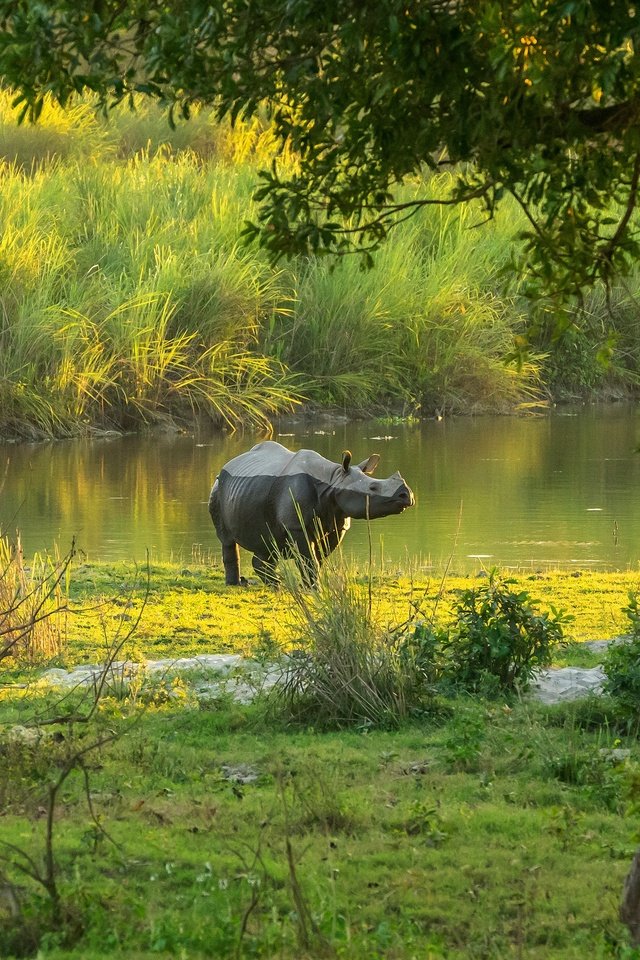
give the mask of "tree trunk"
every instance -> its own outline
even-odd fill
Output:
[[[625,880],[623,894],[620,909],[620,919],[626,924],[631,934],[632,943],[634,947],[640,945],[640,847],[635,854],[629,871]]]

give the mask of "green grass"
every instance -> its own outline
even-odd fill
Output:
[[[226,587],[221,567],[194,563],[185,566],[166,563],[150,564],[148,584],[146,568],[124,563],[77,564],[73,568],[69,588],[69,609],[60,628],[62,649],[55,662],[65,666],[100,662],[111,639],[143,614],[135,633],[135,651],[140,658],[157,659],[222,653],[263,654],[265,650],[287,650],[302,635],[300,621],[285,593],[255,584],[234,591]],[[621,610],[628,603],[628,592],[639,588],[640,579],[636,573],[585,573],[579,576],[555,571],[537,575],[513,575],[516,589],[527,590],[545,610],[552,604],[573,612],[576,620],[565,629],[565,636],[576,643],[559,652],[560,662],[591,665],[593,656],[579,647],[584,640],[608,639],[627,632],[629,621]],[[402,623],[419,608],[421,616],[447,621],[458,592],[483,583],[475,577],[448,576],[443,586],[440,579],[391,575],[373,576],[372,620],[383,625]],[[366,601],[367,578],[359,575],[356,585]]]
[[[0,956],[68,958],[168,957],[246,957],[463,960],[472,957],[500,960],[508,956],[560,960],[635,957],[617,913],[623,881],[636,845],[635,807],[640,773],[640,747],[606,699],[553,707],[520,700],[438,699],[394,729],[372,729],[367,723],[336,733],[285,723],[263,699],[242,707],[220,690],[195,697],[204,677],[192,672],[176,684],[170,675],[133,684],[128,690],[111,681],[91,722],[56,722],[31,741],[14,731],[47,717],[89,712],[81,691],[64,694],[30,682],[31,668],[11,671],[5,661],[0,702]],[[152,565],[147,572],[125,564],[78,565],[69,579],[68,645],[58,663],[101,662],[108,646],[134,630],[120,655],[136,658],[230,652],[268,656],[300,641],[301,622],[286,591],[225,588],[218,565]],[[576,641],[623,631],[628,591],[637,588],[637,574],[519,575],[517,584],[543,605],[570,606]],[[439,595],[438,616],[445,618],[457,590],[483,582],[471,577],[432,581],[380,575],[372,579],[372,618],[383,626],[406,618],[410,608],[431,615]],[[46,891],[15,864],[42,866],[46,851],[48,791],[74,756],[92,746],[58,792],[51,839],[62,922],[54,923]],[[368,602],[368,578],[356,577],[350,588]],[[596,662],[570,647],[562,662]]]
[[[9,956],[29,939],[44,957],[252,957],[450,958],[523,956],[541,958],[615,957],[627,937],[616,916],[623,879],[634,849],[633,823],[625,818],[625,777],[637,763],[638,745],[629,740],[632,759],[615,768],[599,753],[614,743],[613,735],[582,732],[569,712],[519,707],[509,713],[471,701],[455,705],[456,717],[445,724],[424,721],[395,732],[324,734],[286,732],[265,726],[255,708],[161,709],[132,719],[104,718],[119,739],[98,752],[89,767],[93,813],[110,838],[102,835],[89,815],[81,776],[69,779],[57,814],[55,847],[61,894],[69,912],[66,932],[45,933],[48,910],[29,881],[20,880],[20,895],[30,908],[26,933],[5,915],[1,955]],[[42,784],[52,777],[71,743],[5,750],[0,756],[5,775],[0,835],[37,857],[42,850]],[[233,783],[234,772],[255,774],[253,783]],[[582,782],[569,772],[572,762],[586,772]],[[11,779],[19,763],[21,779]]]
[[[593,296],[586,346],[569,331],[557,342],[541,334],[538,347],[523,365],[510,360],[527,319],[517,282],[505,275],[521,225],[517,211],[506,205],[491,224],[475,229],[482,212],[477,208],[428,210],[399,227],[367,273],[350,257],[335,267],[325,260],[270,267],[258,249],[241,246],[239,235],[243,221],[256,215],[252,196],[258,169],[271,161],[275,149],[268,129],[258,122],[232,130],[204,110],[172,132],[160,110],[141,101],[135,114],[115,110],[106,123],[83,101],[64,113],[48,102],[38,125],[17,127],[9,93],[0,93],[0,213],[4,225],[0,248],[0,434],[21,437],[65,436],[103,428],[128,429],[152,424],[189,423],[197,416],[231,428],[244,423],[261,425],[297,400],[396,413],[511,409],[544,396],[548,387],[561,381],[569,391],[596,390],[605,382],[627,389],[637,375],[638,332],[632,294],[615,294],[614,319],[619,331],[608,372],[595,362],[595,347],[606,339],[610,316],[604,299]],[[425,188],[435,196],[450,187],[450,174],[432,178]],[[296,161],[285,153],[278,160],[286,170]],[[409,183],[406,197],[426,186]]]
[[[77,565],[71,577],[70,594],[73,613],[68,619],[68,641],[63,655],[66,665],[99,661],[106,641],[121,624],[124,611],[126,624],[145,607],[136,635],[136,645],[143,657],[158,658],[236,652],[248,655],[271,644],[280,649],[292,643],[300,629],[285,593],[253,584],[235,591],[225,587],[222,566],[192,563],[185,566],[151,564],[148,589],[146,571],[129,563]],[[612,638],[626,631],[629,623],[621,609],[627,604],[629,591],[638,589],[640,578],[635,572],[571,574],[553,571],[545,574],[515,574],[516,589],[524,589],[546,609],[552,604],[572,612],[576,617],[564,633],[577,641]],[[373,578],[373,618],[382,623],[402,623],[418,604],[425,618],[429,618],[437,607],[437,617],[446,621],[457,591],[482,583],[475,577],[448,576],[442,586],[439,578],[380,575]],[[564,659],[580,657],[590,657],[572,647],[560,654]],[[367,591],[367,577],[358,577],[362,591]]]

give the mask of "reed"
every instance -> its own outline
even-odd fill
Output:
[[[66,639],[66,601],[68,592],[70,565],[74,548],[63,558],[36,554],[29,566],[25,562],[19,534],[13,543],[5,536],[0,535],[0,662],[10,659],[22,665],[51,659],[62,652]]]
[[[550,384],[575,370],[577,383],[590,387],[607,378],[625,387],[638,381],[638,336],[634,278],[614,298],[613,320],[617,328],[608,372],[581,373],[585,359],[546,333],[524,363],[509,362],[528,316],[517,283],[504,276],[522,224],[517,210],[505,207],[491,224],[474,230],[483,213],[477,207],[429,209],[399,227],[377,255],[375,269],[363,272],[355,258],[345,258],[337,267],[322,259],[273,268],[259,250],[238,242],[242,221],[256,216],[252,196],[258,168],[275,156],[270,128],[259,120],[232,129],[204,108],[172,132],[160,108],[139,100],[136,112],[116,111],[102,119],[89,101],[77,101],[66,113],[47,101],[39,125],[17,127],[9,93],[0,91],[0,217],[0,434],[26,437],[65,436],[100,428],[189,421],[195,415],[231,429],[243,423],[266,428],[269,418],[303,400],[372,412],[508,410],[542,396]],[[583,344],[595,354],[611,325],[610,304],[596,293],[589,302],[594,318]],[[405,197],[425,188],[436,195],[451,186],[449,174],[403,188]],[[285,173],[296,160],[285,152],[277,158]]]
[[[267,349],[282,358],[292,369],[303,373],[314,395],[324,402],[366,408],[394,397],[409,409],[463,411],[486,409],[503,411],[540,394],[539,358],[534,354],[520,367],[506,361],[514,352],[515,339],[526,321],[516,288],[510,292],[502,275],[510,254],[512,238],[506,224],[490,224],[482,236],[471,226],[481,218],[481,211],[472,207],[461,210],[444,208],[426,211],[400,227],[377,256],[375,269],[364,273],[356,261],[348,258],[336,268],[324,260],[313,261],[292,277],[295,293],[285,313],[279,314],[266,336]],[[449,190],[451,175],[441,175],[427,184],[433,195]],[[407,188],[405,199],[416,191]]]

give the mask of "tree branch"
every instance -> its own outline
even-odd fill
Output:
[[[621,241],[635,209],[637,202],[637,196],[640,179],[640,150],[636,155],[633,168],[626,208],[619,222],[615,232],[609,240],[602,251],[601,256],[610,263],[615,249]]]
[[[637,116],[640,105],[633,99],[603,107],[576,110],[568,107],[568,113],[573,115],[586,127],[595,133],[619,132],[626,127]]]

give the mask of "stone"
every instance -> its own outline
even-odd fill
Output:
[[[141,664],[118,662],[112,664],[108,674],[126,679],[142,667],[147,675],[177,674],[192,671],[200,671],[211,675],[198,682],[196,688],[197,698],[205,700],[227,695],[242,703],[250,703],[259,692],[274,686],[283,675],[286,666],[275,664],[261,664],[238,655],[228,654],[204,654],[197,657],[151,660]],[[600,666],[591,668],[555,668],[539,671],[532,681],[529,693],[531,697],[547,704],[567,702],[601,692],[605,676]],[[56,687],[72,688],[94,684],[105,669],[99,665],[84,665],[67,671],[56,668],[46,671],[40,679],[40,683]],[[603,650],[611,641],[591,641],[589,649]]]
[[[600,693],[606,676],[600,667],[589,668],[575,668],[567,667],[540,671],[531,683],[531,695],[536,699],[546,704],[551,704],[572,701],[593,694]]]

